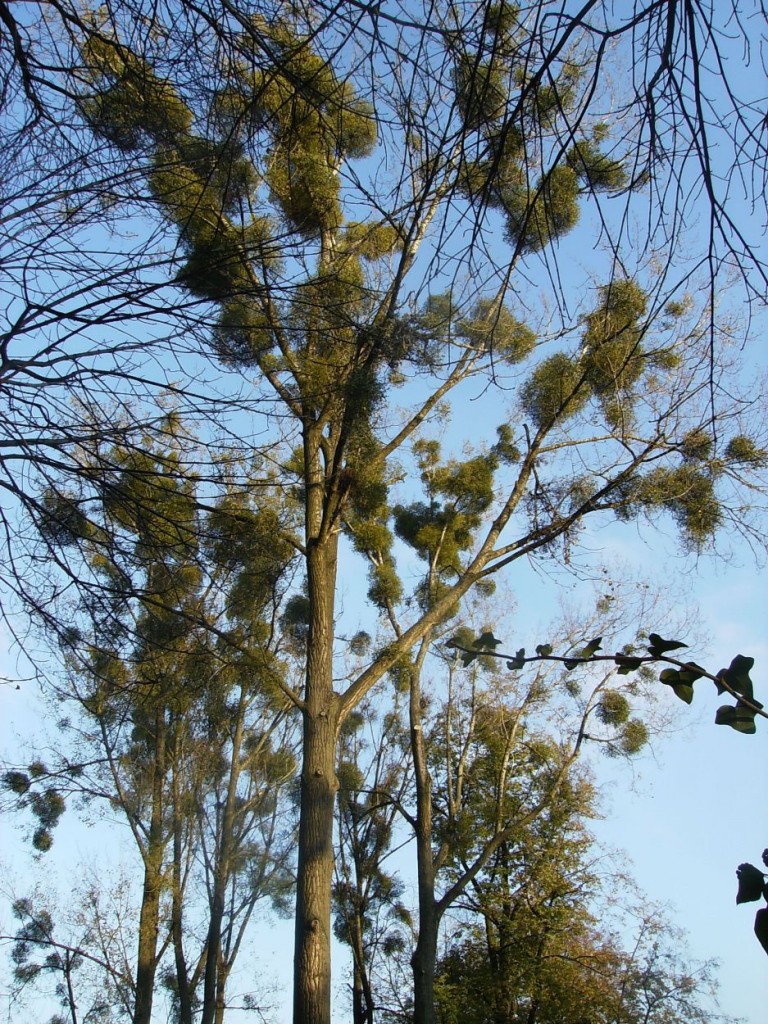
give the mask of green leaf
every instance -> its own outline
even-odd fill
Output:
[[[691,662],[686,662],[683,667],[679,670],[680,679],[684,682],[691,685],[699,679],[706,675],[706,670],[702,668],[695,663]]]
[[[512,671],[518,671],[522,669],[526,663],[525,652],[525,648],[521,648],[516,653],[515,658],[506,662],[507,668]]]
[[[495,637],[492,631],[485,631],[473,642],[473,647],[483,650],[493,650],[502,643],[501,641]]]
[[[540,657],[545,658],[549,657],[552,653],[553,647],[549,644],[541,644],[536,646],[536,654]]]
[[[461,661],[464,668],[468,667],[479,655],[479,654],[467,651],[464,651],[461,656]]]
[[[721,669],[717,674],[717,679],[727,683],[732,690],[752,701],[753,697],[753,685],[748,672],[754,667],[754,658],[738,655],[733,658],[728,669]],[[718,695],[727,691],[727,687],[717,682]]]
[[[617,652],[614,657],[615,664],[618,668],[618,674],[626,675],[638,670],[643,665],[643,659],[639,657],[626,655]]]
[[[565,668],[570,671],[586,661],[589,661],[601,647],[602,637],[597,637],[588,642],[582,649],[575,654],[575,656],[564,661]]]
[[[651,633],[649,636],[649,644],[648,651],[654,657],[660,657],[669,652],[687,647],[685,643],[679,641],[663,639],[659,634]]]
[[[755,716],[755,711],[741,704],[735,706],[725,705],[718,708],[715,719],[715,724],[727,725],[744,734],[752,734],[756,733]]]
[[[693,688],[690,682],[684,680],[680,671],[671,668],[667,668],[660,673],[660,680],[663,684],[668,685],[672,688],[677,697],[686,703],[691,705],[693,698]]]
[[[754,930],[758,940],[766,953],[768,953],[768,908],[764,908],[756,912]]]
[[[736,904],[760,900],[765,882],[765,876],[763,872],[750,863],[744,863],[739,865],[736,872],[738,880],[738,890],[736,898]]]
[[[591,640],[581,651],[580,656],[583,659],[591,658],[601,647],[602,637],[598,637]]]

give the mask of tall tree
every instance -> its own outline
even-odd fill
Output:
[[[201,338],[225,365],[244,372],[275,426],[274,480],[299,507],[300,525],[289,541],[304,560],[306,611],[303,687],[279,686],[303,720],[294,1003],[296,1024],[329,1024],[330,950],[337,736],[345,720],[384,675],[417,648],[424,658],[435,629],[477,584],[521,559],[571,554],[584,521],[671,513],[691,547],[702,547],[725,523],[748,521],[742,485],[757,486],[766,455],[748,425],[753,393],[734,404],[727,389],[711,302],[689,312],[681,288],[696,270],[677,253],[691,184],[682,163],[693,152],[702,166],[712,229],[701,256],[714,284],[720,256],[740,251],[748,287],[765,270],[716,189],[702,90],[703,39],[716,59],[714,34],[689,5],[669,3],[614,16],[609,5],[589,2],[572,16],[544,2],[529,9],[483,1],[418,9],[288,4],[129,4],[65,22],[77,52],[61,75],[72,117],[91,130],[122,185],[108,200],[116,224],[123,209],[154,241],[128,265],[136,279],[158,279],[158,262],[170,268],[168,337]],[[388,635],[356,676],[335,691],[336,601],[340,560],[358,555],[370,567],[369,599]],[[502,385],[512,400],[504,410],[485,399],[491,430],[474,421],[463,436],[476,450],[444,456],[433,437],[444,423],[442,402],[471,382]],[[584,210],[594,210],[604,245],[589,287],[558,277],[558,253]],[[612,106],[601,78],[613,43],[620,60],[633,60],[638,81]],[[530,281],[547,288],[554,315],[526,324]],[[682,197],[670,221],[658,205],[671,166]],[[635,200],[651,225],[639,256],[630,227]],[[759,141],[750,107],[737,107],[739,131]],[[405,382],[405,411],[386,400]],[[664,244],[661,273],[644,256]],[[420,580],[406,592],[415,557]]]
[[[648,739],[649,727],[636,713],[648,709],[636,683],[616,676],[616,665],[578,682],[540,662],[533,674],[512,674],[497,660],[473,646],[472,630],[449,624],[452,640],[431,650],[443,661],[442,675],[426,668],[423,645],[410,668],[410,731],[414,769],[413,812],[406,815],[414,831],[417,853],[418,887],[418,935],[412,958],[415,1021],[435,1020],[434,982],[441,922],[456,904],[464,904],[502,870],[521,837],[535,832],[538,822],[549,820],[579,787],[578,760],[586,744],[626,757],[637,753]],[[576,632],[565,630],[561,646],[582,647],[584,631],[598,619],[617,640],[630,605],[619,601],[612,607],[602,596],[591,621],[583,610]],[[487,652],[498,642],[487,627],[482,634]]]
[[[373,701],[367,700],[346,720],[340,736],[338,775],[338,846],[334,892],[334,933],[353,951],[352,1004],[354,1024],[372,1024],[377,1006],[374,977],[380,959],[390,957],[404,946],[403,929],[411,923],[411,916],[403,900],[405,884],[387,865],[387,858],[391,856],[402,800],[411,780],[402,718],[396,705],[379,723]]]
[[[478,901],[468,902],[437,972],[437,1020],[442,1024],[460,1020],[477,1024],[580,1024],[585,1021],[607,1024],[662,1024],[682,1020],[702,1023],[732,1019],[718,1012],[712,962],[696,963],[687,957],[684,938],[665,920],[663,909],[646,904],[635,905],[631,883],[615,869],[606,871],[579,816],[591,809],[583,790],[574,802],[575,789],[533,828],[519,835],[503,861],[499,860]]]
[[[281,904],[292,884],[292,819],[284,793],[295,772],[292,731],[281,692],[285,667],[276,650],[276,615],[289,576],[293,550],[275,535],[281,522],[265,489],[258,503],[225,483],[204,514],[199,509],[195,481],[186,473],[179,448],[152,450],[148,440],[146,451],[113,452],[105,462],[121,468],[107,477],[99,467],[96,487],[66,496],[54,491],[45,500],[50,545],[78,545],[96,582],[91,600],[71,606],[64,648],[68,671],[57,692],[80,742],[57,762],[6,772],[4,782],[40,820],[33,842],[41,852],[51,847],[53,826],[65,807],[62,793],[74,792],[119,811],[129,827],[140,857],[143,880],[136,934],[133,1022],[149,1024],[164,951],[172,949],[174,966],[165,976],[177,998],[181,1024],[192,1024],[198,1012],[207,1024],[223,1020],[226,985],[256,903],[269,898]],[[201,917],[205,924],[201,948],[195,948],[194,934]],[[201,912],[194,889],[203,885],[206,904]]]

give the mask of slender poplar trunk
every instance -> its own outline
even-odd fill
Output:
[[[71,1024],[78,1024],[77,1008],[72,977],[73,963],[73,955],[68,949],[65,953],[64,973],[66,982],[66,993],[67,1003],[70,1014]]]
[[[353,1024],[373,1024],[373,998],[365,961],[364,932],[362,913],[356,909],[354,921],[353,950]]]
[[[429,644],[425,639],[420,657],[412,672],[410,695],[410,722],[416,796],[416,837],[418,884],[419,934],[411,960],[414,984],[414,1024],[435,1024],[434,984],[438,934],[440,919],[435,898],[435,870],[432,843],[431,779],[427,762],[422,727],[420,673],[423,654]]]
[[[353,965],[353,989],[352,993],[353,999],[352,1003],[353,1013],[353,1024],[368,1024],[368,1016],[364,994],[362,980],[362,975],[356,958]]]
[[[223,987],[219,983],[221,979],[222,952],[221,947],[222,927],[225,910],[226,890],[230,878],[237,796],[237,786],[240,775],[240,756],[243,737],[246,702],[245,690],[241,689],[233,738],[228,785],[219,834],[214,852],[213,885],[209,911],[209,925],[207,937],[202,1014],[200,1024],[214,1024],[219,1003],[224,1001]]]
[[[214,1024],[224,1024],[224,1020],[226,1008],[226,1002],[225,998],[226,986],[230,971],[230,965],[226,964],[222,955],[220,961],[217,981],[216,1000],[216,1004],[214,1020]]]
[[[151,1024],[153,996],[157,961],[157,946],[159,930],[159,919],[162,885],[162,870],[166,839],[164,832],[164,784],[166,765],[166,734],[165,711],[161,706],[155,713],[154,730],[154,757],[151,782],[152,806],[148,839],[144,855],[144,877],[139,926],[139,936],[136,978],[136,989],[133,1024]]]
[[[181,810],[181,796],[177,771],[174,771],[173,781],[174,817],[173,852],[173,866],[171,918],[172,936],[179,1004],[179,1024],[193,1024],[192,1000],[189,981],[189,974],[184,951],[183,890],[182,868],[184,819]],[[177,767],[179,762],[178,753],[174,760]]]

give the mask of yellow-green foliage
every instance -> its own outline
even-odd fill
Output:
[[[284,25],[270,29],[276,42],[284,48],[271,70],[258,73],[252,83],[255,115],[276,140],[265,176],[273,197],[292,226],[308,237],[339,226],[341,219],[339,197],[338,164],[344,157],[360,157],[370,154],[376,143],[376,123],[371,106],[356,96],[352,85],[337,78],[330,63],[312,51],[309,41],[292,36]]]
[[[388,674],[394,685],[397,692],[404,693],[408,691],[411,684],[413,666],[410,654],[405,654],[395,662],[395,663],[390,669]]]
[[[499,461],[494,454],[482,455],[460,462],[452,460],[444,465],[438,465],[439,447],[435,442],[423,442],[417,448],[423,479],[430,493],[430,502],[416,502],[407,506],[399,505],[393,508],[396,534],[441,573],[457,573],[461,571],[460,553],[470,547],[474,533],[481,524],[484,512],[489,508],[494,496],[493,477]]]
[[[251,302],[234,299],[222,304],[219,320],[214,329],[212,337],[213,346],[219,357],[226,364],[237,366],[246,366],[252,364],[273,346],[274,339],[271,327],[264,313]]]
[[[508,99],[508,92],[503,68],[498,61],[482,60],[471,54],[462,54],[456,61],[453,73],[453,77],[458,107],[466,127],[470,129],[475,129],[489,125],[503,117]]]
[[[236,229],[226,216],[227,208],[237,205],[257,184],[251,164],[235,152],[203,144],[200,140],[190,139],[174,150],[162,149],[157,152],[149,182],[153,194],[161,203],[166,216],[178,226],[189,258],[178,277],[194,294],[215,300],[249,292],[254,287],[249,262],[256,253],[262,254],[272,228],[266,218],[253,218],[247,226]]]
[[[725,457],[729,462],[751,466],[758,468],[766,466],[768,462],[768,452],[758,447],[753,439],[745,435],[739,435],[732,438],[726,446]]]
[[[508,307],[496,305],[492,300],[484,299],[477,303],[470,318],[462,320],[457,324],[457,334],[466,338],[470,345],[480,350],[493,352],[495,356],[510,363],[517,363],[530,354],[535,345],[536,336],[530,328],[516,319]]]
[[[253,253],[266,239],[266,221],[256,222],[239,231],[222,221],[217,229],[209,230],[209,224],[200,217],[187,224],[182,234],[189,256],[177,276],[177,280],[182,283],[194,294],[216,301],[246,295],[258,290],[250,262]]]
[[[168,219],[178,226],[189,259],[178,277],[193,293],[216,301],[253,290],[253,276],[248,263],[258,253],[260,264],[269,259],[264,243],[270,238],[271,228],[267,218],[252,218],[244,228],[234,228],[229,216],[248,209],[260,183],[253,164],[245,155],[234,131],[225,135],[223,141],[213,141],[191,134],[192,113],[170,84],[160,81],[145,61],[125,48],[94,36],[82,50],[95,91],[84,99],[81,106],[93,129],[123,149],[132,150],[146,143],[154,147],[152,172],[149,177],[149,188]],[[253,345],[233,344],[232,350],[253,351]],[[232,316],[231,311],[223,317],[222,331]]]
[[[347,366],[355,350],[356,326],[367,295],[362,269],[358,259],[351,255],[341,255],[329,266],[323,267],[317,275],[309,278],[296,288],[291,313],[291,320],[299,330],[309,361],[321,355],[326,368],[330,367],[335,383],[339,384],[338,369]],[[323,369],[314,362],[314,372],[320,373]]]
[[[557,353],[539,364],[522,390],[523,407],[538,428],[546,428],[556,421],[573,415],[583,408],[590,396],[589,388],[586,384],[583,370],[576,360],[563,353]]]
[[[484,27],[486,32],[493,41],[493,47],[505,48],[512,44],[514,39],[514,32],[518,24],[519,12],[519,6],[503,0],[499,2],[488,5],[485,11],[485,22]]]
[[[349,518],[355,548],[362,553],[372,554],[380,558],[388,554],[392,544],[392,535],[385,522],[375,519],[366,519],[353,514]]]
[[[649,739],[649,732],[647,726],[639,719],[629,719],[624,725],[619,740],[619,751],[626,756],[632,756],[638,753],[647,743]]]
[[[402,248],[402,238],[400,233],[392,224],[372,224],[356,222],[350,222],[345,226],[344,245],[352,252],[369,261],[374,261],[382,258]]]
[[[467,153],[463,154],[457,178],[457,186],[460,192],[468,198],[477,196],[494,207],[504,207],[504,195],[526,188],[525,151],[522,134],[515,126],[506,124],[501,129],[489,135],[483,147],[478,147],[479,153],[473,157]]]
[[[368,597],[377,608],[385,608],[388,604],[396,605],[402,598],[402,584],[392,561],[386,560],[380,564],[371,566],[369,573],[369,582]]]
[[[43,495],[40,504],[41,514],[39,528],[49,542],[59,547],[68,547],[82,543],[94,534],[95,530],[76,499],[51,488],[47,488]]]
[[[612,159],[600,151],[599,146],[595,140],[582,140],[571,148],[566,157],[568,165],[572,167],[581,180],[591,189],[595,191],[610,191],[623,188],[627,181],[627,174],[621,162]]]
[[[427,575],[416,587],[415,595],[419,606],[424,612],[431,609],[448,594],[451,588],[451,584],[445,580]],[[459,602],[453,602],[442,612],[437,620],[441,625],[458,615],[461,606]]]
[[[664,509],[670,512],[693,547],[700,547],[713,537],[722,519],[722,511],[716,496],[714,479],[711,473],[692,462],[685,462],[677,467],[660,467],[652,470],[635,481],[630,492],[630,502],[621,514],[626,518],[631,517],[639,506],[650,511]]]
[[[604,690],[601,695],[596,710],[597,717],[603,724],[616,726],[624,723],[628,720],[630,713],[630,704],[625,694],[616,690]]]
[[[307,152],[300,144],[295,144],[289,149],[280,148],[275,150],[265,176],[273,198],[280,207],[284,215],[299,232],[307,236],[315,235],[324,229],[337,228],[341,221],[338,178],[331,168],[326,155],[321,152]]]
[[[128,449],[115,452],[114,460],[120,470],[105,489],[103,501],[105,508],[115,523],[135,534],[138,549],[145,558],[183,559],[194,554],[197,542],[197,515],[192,485],[183,479],[178,457],[173,451],[158,453],[136,449]]]
[[[173,147],[163,146],[157,148],[153,160],[154,168],[149,180],[152,193],[164,206],[168,215],[181,226],[197,222],[199,232],[214,230],[222,219],[222,215],[234,212],[254,194],[259,183],[253,163],[244,155],[240,146],[234,142],[218,144],[195,136],[186,136],[178,139]]]
[[[206,537],[209,554],[213,561],[233,574],[227,597],[227,613],[229,617],[250,621],[272,598],[274,589],[290,563],[294,550],[282,536],[282,526],[275,510],[269,507],[257,509],[248,506],[240,495],[229,495],[208,516]]]
[[[682,440],[680,447],[683,458],[689,461],[706,461],[711,455],[713,444],[713,439],[710,433],[702,428],[696,428],[685,435]]]
[[[555,167],[531,190],[522,185],[502,191],[503,206],[506,216],[506,230],[509,241],[520,253],[538,252],[549,243],[565,234],[575,226],[579,217],[579,179],[574,169],[564,164]]]
[[[455,507],[470,516],[478,516],[488,508],[494,498],[494,474],[497,467],[497,461],[493,455],[481,455],[469,459],[463,462],[451,461],[446,465],[435,469],[430,475],[431,486],[435,493],[443,495],[453,500]]]
[[[503,423],[496,428],[498,440],[491,449],[493,453],[500,462],[507,464],[512,464],[519,461],[521,457],[521,452],[514,440],[514,433],[512,428],[509,424]]]
[[[548,129],[554,125],[560,117],[573,106],[577,86],[582,76],[581,69],[574,63],[565,63],[554,80],[550,77],[540,79],[533,89],[531,89],[529,72],[524,68],[520,73],[520,80],[528,85],[528,96],[525,109],[531,127]]]
[[[647,366],[642,347],[643,319],[647,308],[647,297],[644,291],[631,280],[616,280],[600,289],[600,306],[587,317],[584,338],[584,365],[590,384],[598,396],[627,395]]]
[[[93,130],[126,152],[135,149],[147,138],[154,142],[167,142],[188,131],[192,121],[192,113],[169,83],[158,78],[146,61],[115,41],[93,34],[82,47],[81,54],[88,77],[94,88],[80,100],[80,108]]]
[[[419,325],[423,330],[436,339],[444,341],[451,337],[456,309],[453,301],[451,291],[429,296],[422,312],[419,316]]]

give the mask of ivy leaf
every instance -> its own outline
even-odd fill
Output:
[[[669,652],[687,647],[685,643],[673,640],[665,640],[659,634],[651,633],[648,638],[650,642],[648,648],[649,653],[654,657],[660,657]]]
[[[695,663],[687,661],[679,671],[681,680],[692,685],[695,682],[706,675],[706,670]]]
[[[754,930],[758,940],[766,953],[768,953],[768,908],[763,908],[756,913],[754,926]]]
[[[728,669],[721,669],[717,674],[717,679],[722,680],[729,685],[732,690],[752,701],[753,697],[753,685],[748,672],[754,667],[754,658],[738,655],[732,661]],[[717,686],[718,694],[726,693],[727,687],[718,682]]]
[[[752,734],[756,733],[755,717],[756,711],[741,704],[735,706],[727,705],[719,707],[716,713],[715,724],[727,725],[744,734]]]
[[[512,671],[519,671],[525,666],[525,648],[521,648],[516,653],[515,658],[506,662],[507,668]]]
[[[738,881],[738,889],[736,899],[737,904],[756,901],[760,899],[765,881],[764,873],[750,863],[744,863],[739,865],[736,872]]]
[[[566,669],[571,670],[575,668],[580,664],[591,659],[594,655],[601,647],[602,637],[597,637],[588,642],[581,650],[577,652],[573,658],[565,659],[564,664]]]
[[[469,651],[464,651],[461,656],[461,661],[464,668],[468,667],[479,655],[478,653],[474,653]]]
[[[549,644],[541,644],[536,646],[536,654],[540,657],[545,658],[549,657],[552,653],[553,647]]]
[[[586,659],[591,658],[601,647],[602,636],[593,639],[583,648],[580,654],[581,658]]]
[[[643,659],[639,657],[616,653],[614,657],[615,664],[618,668],[618,674],[625,675],[638,670],[643,665]]]
[[[482,650],[493,650],[502,643],[501,641],[495,637],[492,631],[485,631],[473,642],[473,647]]]
[[[672,688],[677,697],[686,703],[691,705],[693,698],[693,688],[690,682],[684,680],[681,672],[676,669],[671,668],[667,668],[660,673],[660,680],[663,684],[668,685]]]

